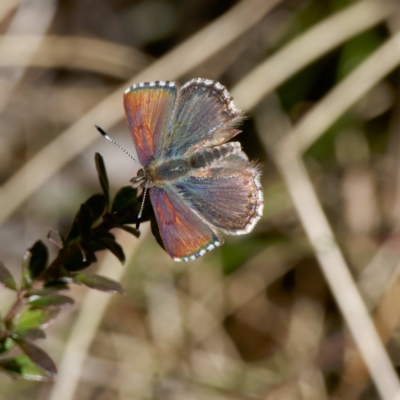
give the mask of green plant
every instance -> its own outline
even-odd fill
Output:
[[[102,276],[81,272],[96,261],[96,252],[108,249],[124,264],[125,258],[123,250],[110,230],[118,227],[139,238],[140,232],[129,225],[136,222],[138,212],[140,208],[140,202],[137,198],[136,190],[129,186],[121,188],[110,203],[108,179],[103,159],[100,154],[96,153],[95,160],[102,193],[91,196],[80,208],[65,238],[57,231],[51,230],[48,235],[49,241],[59,248],[57,256],[49,263],[47,246],[39,240],[25,252],[22,262],[22,278],[19,285],[9,271],[0,261],[0,283],[15,292],[16,298],[5,317],[0,319],[0,370],[12,377],[21,377],[31,380],[45,380],[54,378],[57,374],[55,363],[44,351],[31,342],[35,340],[45,338],[44,330],[53,322],[63,307],[73,304],[73,299],[61,293],[67,292],[72,284],[84,285],[90,288],[112,293],[122,293],[123,289],[119,283]],[[12,357],[6,357],[15,346],[19,347],[23,354]],[[148,213],[144,212],[142,220],[149,220]]]

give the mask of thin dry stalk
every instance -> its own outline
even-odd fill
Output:
[[[303,129],[302,121],[294,128],[275,146],[269,138],[263,137],[266,147],[274,146],[268,150],[276,156],[277,163],[281,171],[308,236],[315,249],[323,271],[353,336],[363,355],[368,365],[370,373],[380,393],[384,399],[391,399],[400,394],[400,386],[394,370],[353,281],[349,273],[348,268],[341,252],[335,241],[333,233],[328,223],[301,158],[303,152],[306,148],[304,138],[311,130],[316,138],[323,134],[324,130],[332,124],[338,116],[353,104],[386,74],[396,66],[393,57],[398,61],[398,39],[391,39],[379,49],[364,63],[352,73],[352,77],[356,82],[360,82],[359,73],[368,84],[360,87],[350,86],[354,92],[349,93],[349,85],[340,84],[332,91],[335,101],[336,113],[327,113],[323,105],[330,106],[333,102],[329,93],[305,118],[309,121],[307,130]],[[321,122],[320,115],[324,115],[324,129],[321,129]],[[308,146],[313,141],[309,139]],[[391,57],[388,53],[394,53]]]
[[[308,148],[313,142],[319,138],[332,123],[336,119],[368,92],[371,88],[400,63],[400,35],[397,34],[383,45],[358,68],[334,88],[331,93],[318,103],[314,108],[282,141],[285,150],[280,154],[282,170],[287,179],[294,180],[294,178],[288,178],[286,175],[301,174],[295,168],[304,170],[297,185],[309,180],[303,165],[300,160],[288,161],[287,166],[283,166],[282,157],[294,160]],[[318,213],[308,204],[309,210],[315,212],[303,215],[303,224],[308,224],[310,229],[314,230],[314,240],[317,244],[324,229],[319,232],[317,228],[319,218],[322,214],[322,210],[318,202]],[[360,340],[365,339],[365,332],[362,328],[357,339],[353,331],[352,333],[357,345],[361,348]],[[344,297],[345,293],[341,284],[337,283],[338,295]],[[355,357],[348,367],[352,372],[357,361]],[[347,307],[352,301],[343,299],[343,307]],[[366,361],[369,365],[370,373],[373,374],[370,363],[374,364],[374,360]],[[333,280],[338,280],[340,275],[335,272],[333,276]],[[364,347],[367,351],[371,344],[365,343]],[[385,374],[377,369],[376,373],[381,376]],[[296,200],[301,203],[305,202],[306,198]],[[292,195],[300,197],[300,193],[294,194],[294,187]],[[354,321],[354,317],[348,315],[349,320]],[[314,189],[307,183],[310,191]],[[291,168],[289,163],[295,163]],[[343,268],[345,263],[339,263]],[[332,267],[326,267],[332,272]],[[393,383],[392,388],[397,388]],[[388,359],[387,368],[390,365]],[[379,385],[374,378],[376,385]],[[390,374],[389,369],[386,373]]]
[[[237,99],[238,106],[246,110],[251,110],[267,95],[292,76],[303,68],[351,38],[381,22],[394,12],[396,4],[392,1],[368,0],[359,2],[328,18],[311,28],[303,34],[295,39],[279,51],[257,67],[237,84],[232,91],[233,96]]]
[[[400,35],[396,34],[383,45],[358,68],[348,76],[331,91],[330,94],[317,104],[314,108],[286,137],[282,142],[286,148],[285,153],[287,158],[292,157],[294,160],[298,154],[302,154],[314,141],[318,139],[331,124],[350,107],[354,104],[385,76],[395,68],[400,62]],[[303,216],[309,220],[308,225],[315,224],[316,215]],[[352,371],[354,370],[354,362],[358,362],[355,357],[348,368]],[[338,295],[345,296],[340,283],[338,286],[339,291]],[[289,174],[293,174],[293,168],[300,168],[299,165],[292,167],[292,173],[288,169],[284,173]],[[359,334],[361,339],[365,334],[364,330],[360,330]],[[349,300],[343,302],[343,307],[349,307],[345,304],[351,304]],[[360,346],[359,339],[355,338],[356,344]],[[303,180],[308,180],[308,176],[304,175]],[[334,279],[338,279],[339,275],[335,274]],[[378,375],[383,375],[383,373],[377,370]],[[318,235],[313,238],[318,241]],[[354,321],[354,317],[347,316]],[[365,344],[365,349],[370,345]],[[395,388],[395,384],[391,387]],[[342,266],[346,265],[341,263]]]
[[[383,399],[392,399],[400,395],[400,385],[390,361],[370,318],[335,239],[301,158],[303,153],[338,117],[358,100],[381,79],[400,63],[400,35],[398,34],[384,44],[359,67],[325,97],[276,147],[276,159],[301,220],[311,242],[314,247],[323,272],[340,308],[356,344],[362,354],[374,382]]]
[[[300,156],[296,156],[291,150],[288,154],[285,148],[281,148],[277,156],[277,162],[291,194],[300,218],[308,236],[314,248],[322,270],[351,333],[369,369],[372,378],[383,400],[392,400],[400,395],[400,384],[389,358],[382,344],[349,271],[344,258],[334,238],[333,234]]]
[[[52,36],[20,35],[12,35],[0,36],[0,50],[1,54],[0,67],[13,67],[26,66],[29,58],[29,67],[55,68],[59,67],[86,70],[122,79],[129,79],[136,73],[148,66],[152,59],[134,48],[103,40],[93,38]],[[31,50],[36,47],[36,51],[33,55]]]
[[[398,273],[399,267],[400,256],[395,249],[398,247],[398,238],[390,238],[384,243],[382,245],[368,264],[361,272],[357,279],[357,285],[360,291],[368,309],[371,311],[375,309],[382,297],[387,291],[392,283],[393,277]]]
[[[281,0],[247,0],[239,3],[222,16],[182,44],[155,62],[149,67],[134,77],[127,84],[115,91],[69,128],[63,132],[53,141],[31,159],[5,183],[0,194],[0,223],[4,221],[30,196],[45,182],[73,158],[79,154],[99,137],[98,133],[93,127],[94,122],[106,130],[124,118],[121,102],[121,94],[126,87],[138,81],[144,81],[166,79],[176,79],[193,69],[232,42],[255,24]]]
[[[7,31],[6,36],[18,34],[22,34],[33,33],[37,35],[35,41],[31,42],[31,46],[26,51],[21,58],[19,66],[13,69],[7,78],[8,82],[7,89],[1,93],[0,100],[0,112],[8,102],[12,92],[19,83],[24,75],[27,68],[29,69],[30,61],[35,53],[52,21],[56,11],[56,4],[55,0],[45,0],[40,2],[22,2],[18,8],[13,18]],[[0,55],[3,51],[0,45]]]
[[[298,124],[285,138],[289,143],[285,144],[285,148],[298,154],[303,154],[330,126],[337,119],[360,99],[381,80],[400,64],[400,33],[397,33],[377,49],[370,57],[332,89],[330,93],[317,104]]]
[[[294,367],[296,372],[299,376],[298,381],[298,386],[303,398],[311,400],[323,400],[328,399],[327,391],[325,385],[324,379],[321,371],[313,365],[324,331],[324,315],[323,311],[318,303],[304,297],[296,301],[293,308],[289,326],[288,336],[285,345],[285,351],[289,354],[296,354],[294,361]]]
[[[3,0],[0,4],[0,21],[1,21],[5,18],[19,5],[20,1],[21,0]]]
[[[374,322],[377,329],[383,342],[387,343],[390,339],[398,326],[400,322],[400,314],[398,310],[398,305],[400,302],[400,278],[399,269],[400,265],[398,263],[397,268],[397,273],[385,293],[380,300],[374,316]],[[369,376],[368,369],[359,353],[355,351],[353,343],[350,343],[347,350],[353,357],[347,357],[342,376],[338,386],[335,392],[336,397],[344,400],[358,398],[369,382]]]

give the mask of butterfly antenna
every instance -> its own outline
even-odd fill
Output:
[[[139,228],[141,220],[142,213],[144,206],[146,196],[147,192],[147,187],[144,188],[143,197],[140,210],[138,214],[136,225],[136,230],[139,230]]]
[[[114,140],[100,127],[96,125],[94,125],[97,130],[102,134],[102,136],[115,145],[126,154],[136,163],[142,168],[144,168],[143,167],[138,160],[137,160],[130,154],[120,145]]]

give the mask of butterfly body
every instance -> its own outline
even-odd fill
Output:
[[[231,154],[240,154],[240,142],[231,142],[231,143],[207,149],[203,149],[198,151],[186,158],[181,159],[163,160],[164,161],[156,160],[150,163],[146,169],[140,169],[137,176],[131,180],[135,187],[143,186],[149,188],[154,186],[161,187],[170,185],[172,181],[177,182],[180,178],[184,178],[191,170],[202,170],[206,174],[207,169],[214,163]]]
[[[240,132],[233,127],[242,120],[243,114],[234,104],[227,90],[218,82],[197,78],[181,86],[176,82],[153,82],[136,84],[126,90],[124,98],[124,104],[128,122],[139,159],[143,167],[131,181],[134,187],[142,187],[148,189],[165,249],[169,255],[177,261],[189,261],[203,255],[224,242],[219,232],[236,235],[250,232],[262,215],[263,199],[259,168],[249,161],[239,142],[225,142]]]

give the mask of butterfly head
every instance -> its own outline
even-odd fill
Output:
[[[147,170],[148,169],[139,169],[138,173],[137,171],[137,176],[131,179],[130,181],[132,184],[133,188],[143,187],[144,188],[150,188],[154,186],[154,183],[150,175]]]

